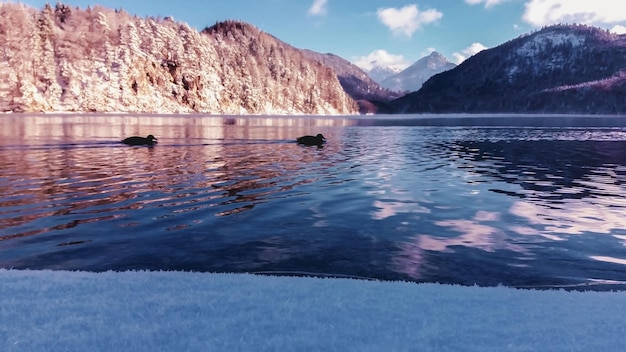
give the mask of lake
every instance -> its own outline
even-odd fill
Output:
[[[297,275],[450,283],[467,285],[606,290],[626,287],[626,117],[596,116],[543,116],[417,115],[340,117],[152,115],[33,115],[7,114],[0,117],[0,268],[103,271],[110,270],[167,270]],[[159,138],[156,147],[127,146],[119,142],[125,136],[150,134]],[[296,136],[321,133],[329,140],[322,148],[296,145]]]

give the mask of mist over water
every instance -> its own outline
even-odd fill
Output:
[[[618,117],[508,116],[279,117],[275,116],[241,117],[158,115],[133,116],[103,115],[6,115],[0,121],[0,267],[81,270],[178,270],[362,277],[375,279],[527,287],[567,287],[579,285],[586,289],[625,288],[626,269],[626,120]],[[125,136],[154,134],[160,141],[155,147],[129,147],[118,142]],[[322,148],[296,145],[296,136],[321,133],[329,140]]]

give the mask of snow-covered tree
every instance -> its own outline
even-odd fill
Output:
[[[357,105],[343,90],[332,71],[304,57],[300,51],[245,23],[233,21],[223,22],[199,32],[185,24],[170,19],[139,18],[122,11],[96,6],[83,9],[70,7],[59,2],[55,6],[47,5],[39,11],[21,4],[7,3],[0,4],[0,79],[0,111],[121,111],[156,112],[249,113],[259,114],[284,113],[336,114],[357,112]]]

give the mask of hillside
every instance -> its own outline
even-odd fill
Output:
[[[454,69],[436,75],[427,81],[420,90],[398,99],[392,103],[396,112],[411,113],[431,112],[436,113],[463,112],[473,113],[484,112],[499,113],[503,112],[552,113],[626,113],[626,35],[616,35],[597,28],[579,25],[557,25],[517,38],[492,49],[485,50],[470,58]]]
[[[248,24],[230,21],[217,24],[200,32],[172,19],[141,18],[98,6],[80,9],[58,3],[54,6],[46,5],[41,11],[17,3],[1,3],[0,8],[0,41],[4,54],[0,60],[0,111],[41,111],[156,112],[160,113],[183,112],[234,114],[352,114],[358,111],[357,103],[345,93],[332,70],[304,56],[301,51]]]

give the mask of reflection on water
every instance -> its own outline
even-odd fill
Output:
[[[524,143],[513,144],[509,141],[487,142],[464,142],[456,144],[471,161],[479,162],[485,158],[500,160],[488,169],[477,169],[477,173],[482,173],[492,178],[500,179],[508,185],[514,184],[519,186],[519,190],[507,194],[520,199],[513,203],[509,211],[517,216],[526,218],[535,230],[525,230],[521,227],[522,234],[544,234],[553,240],[560,235],[582,234],[590,232],[612,234],[618,229],[626,229],[626,218],[623,211],[626,206],[623,181],[626,176],[626,144],[623,140],[613,141],[548,140],[534,141],[525,140]],[[504,190],[494,189],[493,191],[508,193]]]
[[[563,120],[564,127],[555,127],[555,119],[532,117],[526,127],[509,127],[512,118],[495,119],[460,118],[402,117],[367,119],[355,117],[262,117],[85,115],[7,115],[0,120],[0,267],[96,270],[160,269],[230,272],[299,273],[469,284],[547,287],[582,285],[621,287],[626,281],[626,200],[626,130],[616,118],[595,119],[584,128],[584,118]],[[154,134],[160,139],[156,147],[129,147],[118,142],[125,136]],[[330,141],[321,148],[296,145],[295,136],[323,133]]]

